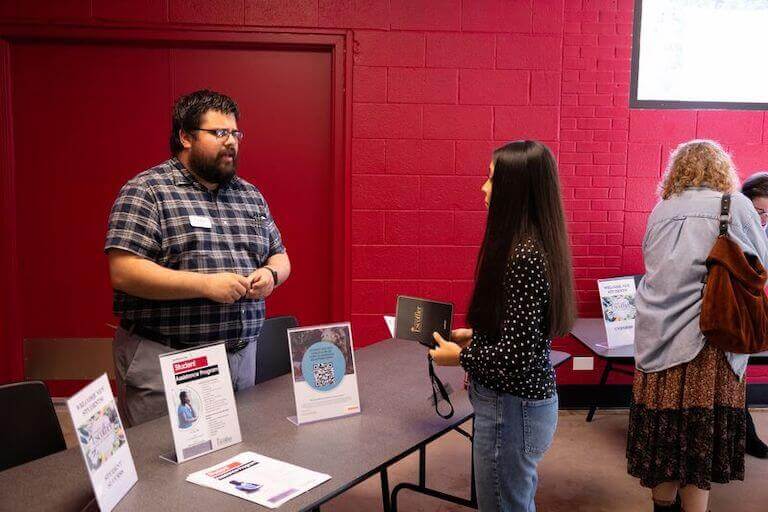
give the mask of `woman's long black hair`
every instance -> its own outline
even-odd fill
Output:
[[[567,334],[575,319],[572,263],[555,159],[549,149],[542,143],[535,141],[517,141],[498,148],[493,153],[494,171],[492,179],[492,189],[484,238],[478,257],[474,290],[468,313],[468,324],[495,337],[500,328],[503,304],[503,274],[514,244],[530,237],[544,253],[547,264],[547,276],[549,284],[549,306],[547,310],[547,333],[550,338]]]

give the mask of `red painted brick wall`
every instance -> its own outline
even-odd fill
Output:
[[[455,302],[459,312],[465,311],[472,286],[472,273],[485,218],[480,188],[492,149],[508,140],[526,137],[546,141],[558,155],[573,250],[580,312],[586,316],[599,316],[595,278],[642,272],[640,245],[647,215],[656,201],[655,188],[669,152],[679,142],[699,136],[719,139],[733,154],[743,176],[768,166],[768,120],[762,111],[739,112],[630,110],[628,106],[633,0],[65,0],[2,2],[0,16],[102,24],[128,22],[349,29],[353,31],[352,194],[352,320],[358,346],[387,336],[381,315],[393,313],[396,294],[422,295]],[[598,373],[562,370],[560,382],[595,382]],[[556,340],[556,346],[577,354],[587,353],[575,340]]]

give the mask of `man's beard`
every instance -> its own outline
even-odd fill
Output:
[[[191,170],[202,179],[210,183],[215,183],[221,185],[230,181],[236,174],[239,155],[235,149],[228,148],[224,148],[214,157],[210,157],[202,153],[191,152],[189,161]],[[224,160],[226,156],[231,156],[233,160],[229,161]]]

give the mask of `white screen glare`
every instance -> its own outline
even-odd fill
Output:
[[[663,101],[768,103],[768,0],[643,0],[637,82],[637,101]]]

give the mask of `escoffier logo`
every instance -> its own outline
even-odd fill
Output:
[[[423,324],[423,319],[424,313],[422,305],[417,305],[416,309],[414,313],[413,322],[411,329],[411,333],[415,334],[419,334],[422,332]]]
[[[177,362],[173,364],[174,374],[192,370],[199,368],[208,366],[207,358],[208,357],[205,356],[196,358]]]

